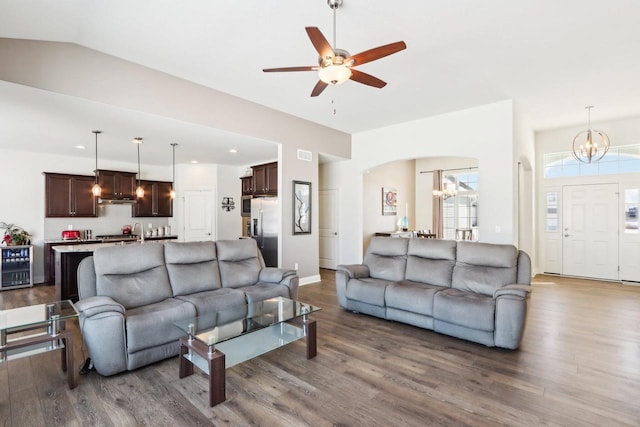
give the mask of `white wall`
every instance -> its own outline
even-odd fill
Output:
[[[339,188],[340,229],[339,244],[340,263],[357,263],[362,261],[363,199],[363,173],[367,170],[390,161],[436,156],[452,157],[463,156],[478,159],[480,189],[479,194],[482,205],[479,211],[479,228],[482,241],[500,243],[514,243],[514,185],[513,108],[510,100],[484,106],[400,124],[353,135],[353,160],[322,165],[322,185],[326,188]]]

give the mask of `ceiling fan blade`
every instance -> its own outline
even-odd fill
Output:
[[[324,82],[321,80],[319,80],[312,91],[311,96],[311,97],[315,97],[321,94],[328,85],[328,84]]]
[[[311,41],[321,58],[333,61],[335,54],[332,47],[317,27],[304,27]]]
[[[352,75],[351,75],[350,79],[366,85],[372,86],[378,88],[383,88],[387,83],[373,76],[363,72],[351,68]]]
[[[402,50],[406,49],[406,45],[404,41],[397,42],[381,46],[356,54],[345,60],[345,63],[348,63],[349,61],[353,61],[353,66],[359,65],[379,59],[384,57],[398,52]]]
[[[316,66],[300,66],[298,67],[293,67],[273,68],[263,69],[263,72],[285,72],[304,71],[313,71],[318,69],[318,67]]]

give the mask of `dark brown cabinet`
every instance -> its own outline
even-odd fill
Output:
[[[136,178],[136,173],[105,170],[99,170],[98,173],[99,181],[102,191],[102,197],[125,199],[133,200],[135,198]]]
[[[245,196],[249,196],[253,195],[253,178],[252,176],[248,176],[246,177],[242,177],[241,179],[242,191],[242,195]]]
[[[89,251],[85,252],[63,252],[55,251],[55,279],[56,299],[60,301],[70,299],[74,302],[77,302],[79,298],[77,280],[77,272],[78,266],[83,259],[93,254]]]
[[[46,217],[97,217],[97,211],[96,199],[91,192],[95,181],[93,176],[86,176],[66,174],[45,173],[45,213]]]
[[[252,167],[253,173],[253,196],[275,196],[278,192],[278,166],[277,162],[270,163]]]
[[[145,192],[144,197],[138,199],[132,209],[132,217],[171,217],[173,202],[170,195],[172,183],[159,181],[148,181],[142,180],[140,183]]]

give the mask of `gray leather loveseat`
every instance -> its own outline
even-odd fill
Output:
[[[460,241],[410,238],[373,237],[361,265],[338,265],[336,272],[336,285],[339,304],[346,309],[417,326],[486,345],[514,349],[519,348],[525,325],[528,297],[531,290],[531,269],[529,256],[511,245],[505,245]]]
[[[96,371],[105,376],[135,369],[178,354],[179,350],[178,340],[183,334],[173,323],[212,311],[237,308],[238,319],[246,314],[247,302],[255,302],[278,296],[294,299],[297,297],[298,277],[295,271],[266,267],[255,241],[251,239],[180,243],[176,242],[140,244],[97,248],[92,257],[85,258],[78,267],[78,283],[80,299],[76,306],[80,313],[81,332]]]

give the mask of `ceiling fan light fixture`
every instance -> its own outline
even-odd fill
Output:
[[[348,66],[341,64],[337,64],[335,65],[330,65],[319,70],[319,76],[320,80],[328,84],[336,85],[341,84],[348,80],[352,75],[352,71]]]

